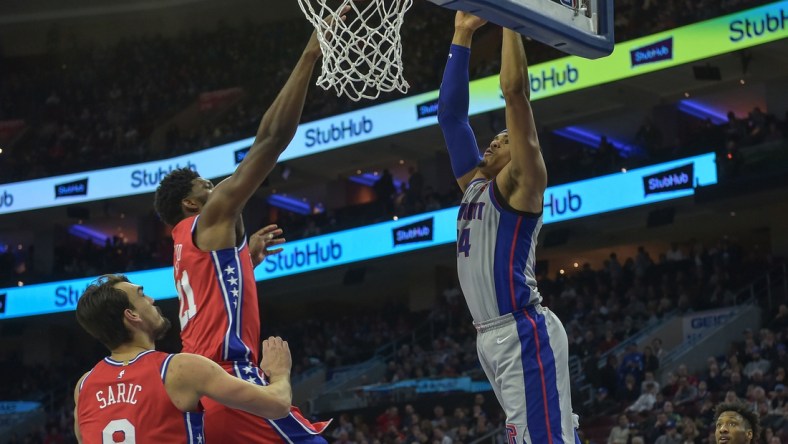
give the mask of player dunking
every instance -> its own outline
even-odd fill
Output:
[[[506,415],[509,442],[524,442],[528,444],[567,444],[579,442],[576,431],[576,417],[572,413],[568,364],[568,341],[563,325],[553,313],[540,305],[541,300],[534,274],[535,251],[537,236],[542,224],[543,195],[547,181],[546,169],[540,149],[529,99],[530,94],[525,53],[520,35],[508,29],[503,30],[500,82],[506,105],[506,122],[508,130],[497,135],[481,157],[468,118],[469,96],[469,58],[473,33],[486,22],[468,13],[458,12],[455,19],[455,32],[440,91],[438,118],[446,141],[455,177],[464,193],[458,216],[457,260],[459,280],[477,330],[477,351],[482,366]]]
[[[181,337],[184,351],[202,355],[218,363],[230,373],[255,384],[266,384],[265,380],[257,365],[260,324],[257,290],[252,268],[263,258],[256,251],[253,258],[245,239],[245,231],[241,214],[246,203],[273,168],[279,156],[294,136],[300,119],[310,78],[315,64],[321,55],[317,37],[313,34],[289,79],[261,120],[254,143],[233,174],[214,187],[212,183],[188,169],[174,170],[162,180],[156,192],[154,206],[162,220],[173,227],[174,253],[174,277],[180,300]],[[258,417],[232,410],[210,400],[205,400],[205,437],[212,442],[248,444],[253,443],[326,443],[320,434],[329,423],[310,424],[295,407],[288,417],[275,421],[261,421]],[[269,241],[282,232],[277,230],[266,235]]]
[[[81,377],[75,389],[75,434],[79,442],[92,443],[204,443],[203,416],[200,398],[204,396],[220,403],[258,415],[279,418],[289,414],[291,399],[290,373],[291,359],[287,343],[276,337],[263,341],[263,359],[260,365],[270,377],[271,383],[264,387],[247,383],[231,376],[215,363],[199,355],[162,353],[154,351],[155,343],[169,329],[170,324],[140,286],[132,284],[123,275],[105,275],[88,287],[79,300],[76,311],[77,320],[84,329],[110,349],[111,355],[98,362],[92,370]]]

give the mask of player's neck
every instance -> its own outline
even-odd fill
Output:
[[[122,345],[112,350],[110,358],[116,361],[127,363],[135,358],[142,353],[154,349],[154,345],[151,343],[149,344],[144,341],[134,341]]]

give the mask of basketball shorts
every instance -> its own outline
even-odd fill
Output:
[[[579,444],[577,433],[578,418],[572,412],[568,363],[568,339],[564,328],[557,316],[548,309],[539,305],[531,305],[515,313],[509,314],[480,323],[475,323],[477,330],[477,352],[483,369],[507,418],[507,431],[509,444]]]
[[[206,443],[247,444],[280,443],[326,444],[327,442],[320,434],[326,429],[330,421],[313,424],[303,417],[298,408],[291,406],[290,414],[285,418],[274,420],[270,420],[242,411],[229,408],[208,398],[203,398],[201,401],[205,409],[204,422],[204,430]],[[232,366],[223,363],[223,367],[231,374],[259,385],[267,385],[262,372],[259,368],[248,363],[236,363]]]

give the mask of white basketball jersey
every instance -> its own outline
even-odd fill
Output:
[[[459,281],[474,322],[483,322],[507,314],[531,304],[539,304],[542,299],[538,291],[534,271],[537,237],[542,224],[542,214],[527,213],[512,209],[499,193],[494,181],[478,179],[471,182],[464,194],[457,218],[457,261]]]

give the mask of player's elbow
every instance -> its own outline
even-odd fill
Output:
[[[455,114],[449,111],[449,106],[443,106],[439,102],[437,113],[438,122],[441,127],[449,126],[457,122],[457,118]]]
[[[518,100],[527,99],[529,90],[526,82],[522,79],[517,79],[503,80],[502,78],[501,85],[501,90],[504,100],[508,102],[512,100]]]
[[[270,411],[268,415],[267,414],[268,419],[280,419],[286,417],[290,414],[290,410],[292,402],[292,398],[289,396],[280,396],[274,401],[270,407]]]

